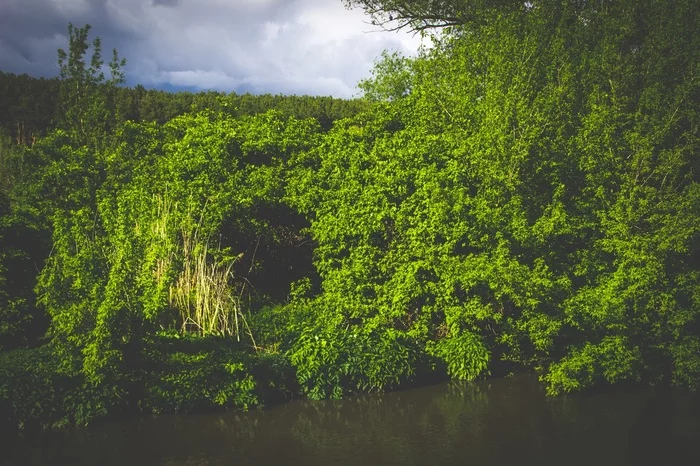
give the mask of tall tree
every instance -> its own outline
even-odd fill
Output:
[[[110,104],[110,100],[114,98],[116,86],[124,82],[123,68],[127,60],[119,58],[116,48],[114,49],[112,59],[108,65],[111,76],[107,80],[103,70],[105,65],[102,55],[102,46],[100,37],[94,39],[92,43],[92,54],[88,65],[86,55],[90,47],[88,40],[90,24],[78,29],[69,23],[69,50],[58,49],[59,76],[61,81],[60,96],[63,128],[67,130],[74,141],[80,145],[100,145],[108,131],[116,121],[115,106]]]

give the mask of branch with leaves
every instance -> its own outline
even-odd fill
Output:
[[[371,23],[389,31],[395,31],[406,29],[416,32],[420,32],[432,29],[465,25],[478,19],[484,11],[509,7],[522,7],[524,3],[512,0],[343,0],[347,8],[361,8],[372,18]]]

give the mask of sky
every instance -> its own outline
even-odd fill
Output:
[[[127,84],[171,90],[208,90],[279,94],[324,95],[346,98],[358,95],[357,81],[368,77],[374,62],[384,49],[414,55],[420,44],[420,37],[406,32],[389,32],[378,29],[361,10],[347,10],[341,0],[0,0],[0,71],[48,77],[57,75],[57,49],[68,47],[67,25],[71,21],[77,28],[89,23],[92,27],[90,39],[99,36],[103,43],[103,57],[109,62],[114,47],[126,60]]]

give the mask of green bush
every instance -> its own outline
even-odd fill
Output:
[[[53,347],[49,344],[35,349],[24,349],[0,353],[0,428],[21,429],[50,428],[85,424],[98,418],[123,414],[148,413],[176,413],[199,412],[226,409],[246,409],[290,398],[298,391],[293,370],[284,355],[252,351],[231,339],[211,337],[188,337],[172,333],[148,339],[141,352],[141,357],[115,375],[118,380],[96,386],[87,382],[81,373],[66,374],[60,366]]]
[[[358,326],[349,326],[344,328],[315,326],[304,331],[289,352],[290,360],[296,371],[297,378],[303,391],[312,399],[339,398],[348,393],[363,391],[380,391],[396,387],[414,378],[420,355],[417,346],[406,340],[406,336],[390,328],[377,328],[372,330]]]
[[[147,349],[142,380],[144,395],[140,402],[142,410],[156,413],[169,412],[189,412],[225,408],[247,409],[259,405],[261,401],[256,393],[257,383],[250,372],[251,358],[250,353],[234,348],[233,344],[224,339],[169,336],[157,338]]]
[[[21,349],[0,353],[0,406],[5,406],[0,411],[4,417],[0,419],[0,423],[21,428],[47,428],[63,426],[68,424],[86,422],[91,415],[85,412],[77,395],[81,392],[81,377],[61,374],[51,346],[46,345],[35,349]]]

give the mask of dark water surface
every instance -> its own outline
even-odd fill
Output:
[[[470,384],[449,383],[385,394],[322,402],[296,401],[264,411],[184,416],[164,416],[98,424],[86,429],[46,434],[41,438],[11,439],[9,447],[0,453],[0,462],[16,465],[162,465],[177,466],[230,465],[576,465],[700,465],[700,395],[679,390],[638,388],[619,390],[609,393],[547,398],[535,378],[529,376],[494,380]]]

